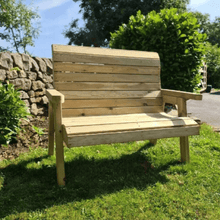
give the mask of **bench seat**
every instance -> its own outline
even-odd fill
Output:
[[[135,141],[140,140],[144,140],[148,139],[153,136],[156,138],[172,137],[177,136],[175,137],[194,135],[199,134],[199,125],[193,120],[188,117],[177,117],[169,115],[163,112],[159,113],[149,113],[131,114],[115,115],[111,115],[72,117],[67,117],[62,119],[64,137],[64,141],[68,147],[84,146],[91,145],[106,144],[111,143]],[[152,132],[148,133],[150,129]]]

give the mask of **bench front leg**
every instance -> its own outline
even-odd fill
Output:
[[[54,153],[54,118],[53,109],[52,102],[49,102],[49,133],[48,131],[49,137],[49,142],[48,155],[53,155]]]
[[[181,162],[188,162],[188,163],[190,162],[189,149],[189,145],[188,136],[184,136],[186,137],[180,137],[180,148],[181,158]],[[178,117],[187,117],[187,113],[186,100],[183,98],[178,98],[178,104],[177,102],[178,106]]]
[[[57,181],[59,186],[65,186],[65,177],[64,158],[64,149],[63,140],[62,121],[62,107],[61,100],[53,105],[54,118],[55,132],[56,150],[56,159],[57,177]]]

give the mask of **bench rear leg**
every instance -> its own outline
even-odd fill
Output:
[[[49,135],[49,142],[48,155],[53,155],[54,153],[54,116],[52,107],[52,103],[50,101],[49,106],[49,133],[48,131]]]
[[[152,145],[156,145],[157,143],[157,139],[151,139],[149,140]]]
[[[189,149],[189,143],[188,136],[184,137],[180,137],[180,146],[181,158],[181,162],[185,162],[189,163],[190,162]]]

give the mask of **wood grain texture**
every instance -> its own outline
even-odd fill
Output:
[[[132,50],[112,49],[89,47],[72,46],[66,45],[52,45],[53,55],[53,61],[72,62],[77,62],[98,63],[108,64],[125,65],[149,66],[160,66],[159,56],[158,53],[152,52],[140,51]]]
[[[55,89],[61,91],[84,91],[91,90],[93,91],[106,90],[104,91],[113,90],[117,91],[115,90],[121,91],[125,90],[136,91],[152,91],[159,90],[160,88],[160,84],[158,83],[120,83],[96,82],[55,82],[54,85]]]
[[[60,91],[65,97],[66,100],[73,99],[116,99],[135,98],[154,98],[161,97],[161,92],[159,91]]]
[[[119,65],[112,65],[96,64],[74,63],[54,62],[54,67],[55,71],[59,72],[63,72],[67,71],[79,73],[93,73],[91,72],[102,73],[121,74],[132,74],[139,75],[137,74],[145,75],[143,74],[154,75],[159,75],[160,73],[160,67],[139,66],[125,65],[127,66]]]
[[[157,139],[173,137],[179,137],[187,135],[187,136],[194,135],[199,135],[199,127],[198,125],[196,126],[188,127],[184,127],[166,128],[162,128],[146,130],[127,131],[125,132],[116,132],[102,133],[86,135],[72,135],[68,137],[68,147],[87,146],[102,144],[119,143],[123,143],[132,141],[136,141],[153,139]]]
[[[162,96],[171,96],[176,97],[183,98],[187,100],[189,99],[198,100],[202,100],[202,96],[201,94],[197,94],[188,92],[179,91],[175,90],[161,89],[162,93]]]
[[[63,117],[84,116],[107,115],[132,114],[130,113],[156,113],[161,112],[163,111],[162,106],[144,106],[142,107],[119,107],[101,108],[95,108],[77,109],[63,109]]]
[[[81,134],[98,133],[102,133],[116,131],[114,132],[123,131],[127,131],[136,130],[147,129],[166,128],[178,126],[188,126],[197,125],[197,123],[191,119],[187,118],[188,119],[177,118],[179,119],[171,120],[164,120],[144,121],[132,122],[108,124],[104,124],[80,126],[66,126],[66,131],[68,136],[74,134]]]
[[[62,104],[62,108],[64,109],[69,108],[69,109],[84,108],[99,108],[108,107],[106,108],[115,107],[133,107],[152,106],[158,106],[162,105],[162,98],[160,97],[156,97],[158,98],[152,98],[126,99],[100,99],[80,100],[64,100],[66,101]]]
[[[160,80],[159,75],[136,75],[120,74],[122,75],[116,74],[106,74],[86,73],[64,73],[54,72],[54,82],[127,82],[136,83],[140,82],[149,83],[159,83]]]

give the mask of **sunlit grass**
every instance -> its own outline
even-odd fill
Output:
[[[151,146],[148,141],[131,142],[123,144],[102,145],[78,148],[65,149],[65,164],[67,183],[65,187],[58,187],[56,180],[56,164],[55,156],[47,157],[47,149],[38,148],[20,156],[12,161],[0,161],[0,218],[4,219],[161,219],[220,219],[220,135],[213,132],[210,126],[203,124],[199,136],[190,137],[190,152],[191,164],[180,164],[179,138],[160,139],[156,146]]]

